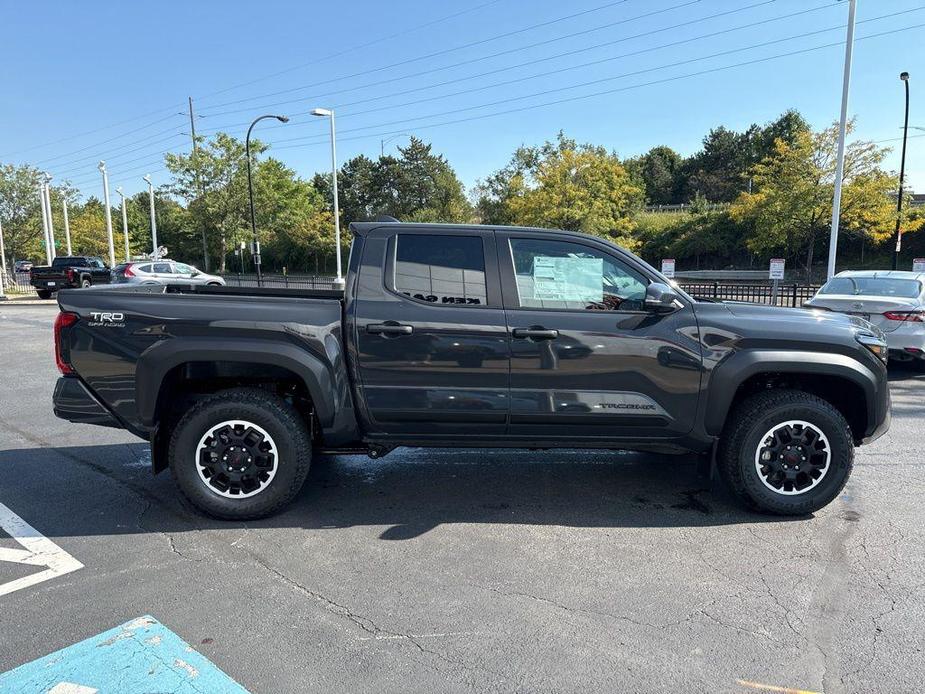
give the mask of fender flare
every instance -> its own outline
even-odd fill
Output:
[[[285,368],[299,376],[304,383],[312,399],[316,413],[322,426],[330,424],[334,417],[333,395],[335,387],[334,380],[330,370],[320,359],[304,349],[287,343],[261,340],[236,339],[232,341],[201,338],[182,338],[159,341],[144,351],[138,359],[135,375],[136,405],[140,421],[147,427],[155,426],[156,408],[163,381],[171,369],[188,362],[209,362],[220,361],[271,365]]]
[[[772,373],[832,376],[842,378],[860,387],[864,393],[868,424],[878,421],[877,404],[878,377],[872,370],[854,358],[840,354],[803,351],[750,350],[738,352],[721,362],[714,370],[710,378],[704,424],[707,433],[714,436],[720,435],[726,421],[731,404],[740,385],[756,374],[768,372]]]

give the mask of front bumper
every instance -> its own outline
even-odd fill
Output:
[[[82,423],[121,428],[121,423],[94,397],[83,383],[76,376],[61,376],[56,383],[53,396],[54,415],[59,418],[76,423]]]
[[[892,415],[891,410],[891,396],[888,382],[885,375],[878,385],[878,391],[885,393],[875,404],[872,421],[869,421],[867,429],[864,435],[858,443],[867,444],[877,439],[885,433],[890,428]]]

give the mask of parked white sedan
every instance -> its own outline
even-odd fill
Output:
[[[831,310],[861,317],[879,328],[886,335],[891,358],[906,361],[912,361],[921,369],[925,370],[925,274],[905,271],[846,271],[838,274],[823,285],[814,297],[805,303],[805,307]]]

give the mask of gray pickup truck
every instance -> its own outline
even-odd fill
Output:
[[[158,287],[103,291],[61,291],[55,333],[56,361],[62,374],[54,393],[55,414],[69,421],[124,428],[151,441],[154,473],[169,467],[180,489],[200,510],[219,518],[246,519],[272,514],[292,499],[304,481],[313,455],[362,452],[376,458],[399,446],[624,449],[710,456],[731,488],[750,507],[778,514],[807,514],[837,497],[851,472],[855,446],[877,439],[890,424],[884,335],[863,320],[835,313],[694,300],[636,256],[597,237],[542,229],[369,222],[350,225],[354,236],[344,292],[218,287]]]

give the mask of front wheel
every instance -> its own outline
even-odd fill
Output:
[[[807,392],[792,390],[772,390],[749,396],[732,411],[719,447],[718,459],[720,472],[735,494],[750,506],[766,512],[782,515],[804,515],[819,510],[836,498],[846,484],[853,465],[854,443],[851,430],[843,415],[828,402]]]
[[[303,484],[311,462],[311,438],[305,423],[292,406],[276,396],[258,389],[240,387],[210,395],[194,404],[179,421],[172,433],[169,450],[169,464],[175,480],[183,494],[199,509],[213,517],[232,520],[256,519],[274,513],[291,501]]]

